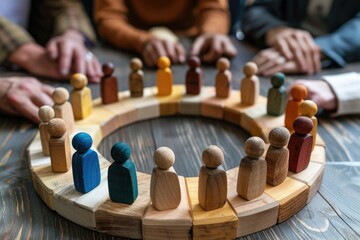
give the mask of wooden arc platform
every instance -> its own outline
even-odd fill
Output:
[[[121,204],[110,201],[108,192],[107,179],[107,169],[110,164],[99,152],[101,171],[101,184],[91,192],[84,194],[77,192],[74,187],[72,174],[71,170],[66,173],[55,173],[51,171],[50,158],[42,154],[39,133],[28,148],[28,156],[34,188],[45,203],[59,214],[75,223],[94,230],[112,235],[138,239],[231,239],[253,233],[264,229],[286,220],[298,212],[312,199],[320,187],[323,175],[325,162],[325,146],[319,135],[311,157],[311,161],[307,169],[298,174],[290,173],[283,183],[275,187],[268,185],[263,195],[253,200],[247,201],[239,197],[236,192],[237,168],[232,169],[227,171],[228,179],[228,200],[223,208],[205,212],[198,203],[197,194],[197,186],[198,178],[186,178],[180,177],[182,196],[181,203],[177,209],[164,211],[157,211],[151,206],[150,195],[150,175],[138,172],[139,197],[132,205]],[[260,136],[267,142],[268,133],[272,128],[283,125],[284,120],[283,116],[275,117],[266,114],[266,98],[261,97],[256,105],[250,106],[244,106],[240,104],[240,92],[233,90],[230,97],[226,99],[215,99],[215,89],[211,87],[203,87],[200,95],[196,96],[185,95],[185,87],[181,85],[175,85],[170,96],[158,97],[156,87],[144,89],[144,98],[131,98],[128,91],[119,93],[119,102],[108,105],[102,105],[100,98],[93,101],[94,106],[92,115],[86,119],[76,122],[76,132],[83,131],[89,133],[94,139],[94,151],[103,138],[113,131],[128,124],[147,119],[178,114],[185,115],[194,115],[226,120],[243,128],[254,136]]]

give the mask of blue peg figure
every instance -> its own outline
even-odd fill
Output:
[[[100,168],[99,161],[97,153],[90,148],[92,145],[92,139],[90,135],[84,132],[80,132],[73,137],[72,143],[73,147],[76,151],[72,157],[72,162],[73,176],[75,188],[78,192],[86,193],[89,192],[95,188],[100,184]]]
[[[286,89],[284,85],[285,81],[285,75],[282,73],[278,72],[271,77],[271,83],[273,87],[269,89],[268,93],[267,112],[269,115],[278,116],[284,114],[286,101],[287,94],[286,93]]]
[[[131,150],[129,145],[122,142],[118,142],[112,147],[111,152],[112,157],[115,162],[111,164],[108,170],[108,183],[109,193],[110,199],[114,202],[122,203],[127,204],[132,204],[136,199],[138,195],[138,188],[136,170],[135,166],[132,160],[129,159],[131,154]]]

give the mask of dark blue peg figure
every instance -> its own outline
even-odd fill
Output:
[[[269,89],[268,93],[267,112],[269,115],[278,116],[284,114],[286,101],[287,94],[286,93],[286,89],[284,85],[285,81],[285,75],[282,73],[278,72],[271,77],[271,83],[273,87]]]
[[[84,132],[80,132],[73,137],[72,143],[73,147],[76,151],[72,157],[72,164],[74,184],[77,191],[84,193],[90,192],[92,190],[100,184],[100,170],[99,159],[97,153],[91,149],[92,143],[92,139],[90,135]]]
[[[108,183],[109,193],[110,199],[114,202],[122,203],[127,204],[132,204],[136,199],[138,195],[138,188],[136,170],[134,162],[130,160],[131,150],[129,145],[122,142],[118,142],[112,147],[111,152],[112,157],[115,162],[111,164],[108,170]]]

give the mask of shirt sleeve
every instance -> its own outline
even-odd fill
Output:
[[[19,26],[9,21],[5,18],[1,16],[0,17],[0,61],[1,65],[6,59],[14,50],[18,48],[23,44],[25,43],[34,41],[34,39],[30,36],[26,30]]]
[[[333,75],[323,76],[323,80],[327,82],[330,86],[335,94],[337,98],[337,102],[338,108],[334,116],[350,114],[360,114],[360,75],[354,71],[349,73]]]

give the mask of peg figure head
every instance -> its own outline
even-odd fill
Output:
[[[78,90],[82,89],[88,84],[88,80],[86,76],[87,75],[85,75],[81,73],[76,73],[72,75],[70,82],[74,89]]]
[[[130,62],[130,67],[132,71],[138,71],[138,70],[142,69],[143,65],[142,61],[138,58],[133,58]]]
[[[114,64],[111,62],[106,62],[108,63],[104,63],[102,66],[102,70],[104,75],[107,76],[111,76],[114,72],[114,68],[115,70]]]
[[[114,161],[118,163],[123,163],[130,158],[131,153],[131,149],[129,145],[123,142],[117,142],[111,149],[111,155]]]
[[[222,57],[218,59],[216,65],[216,69],[217,67],[218,71],[224,71],[230,68],[230,61],[226,58]]]
[[[93,142],[91,137],[88,133],[82,132],[80,132],[75,135],[72,140],[72,144],[74,149],[81,153],[84,153],[88,151],[91,147]]]
[[[62,137],[66,132],[66,125],[64,120],[59,118],[52,118],[47,125],[47,129],[51,137],[58,138]]]
[[[69,94],[68,90],[62,87],[59,87],[55,89],[52,95],[53,100],[55,103],[56,104],[60,105],[65,103],[69,98]]]
[[[39,117],[42,122],[48,122],[52,119],[54,118],[55,114],[55,113],[52,107],[48,106],[49,105],[45,105],[41,107],[40,108],[38,112],[38,115]]]
[[[165,170],[170,169],[168,168],[172,167],[175,162],[175,155],[173,151],[170,148],[166,147],[159,147],[154,153],[153,157],[154,161],[158,168]]]
[[[271,78],[271,85],[272,83],[273,87],[278,88],[282,86],[283,84],[284,86],[285,80],[285,75],[283,73],[279,72],[275,73]]]
[[[317,105],[313,101],[309,100],[306,100],[301,103],[300,108],[301,115],[311,118],[312,117],[317,113],[318,109]]]
[[[187,62],[189,67],[189,68],[194,69],[200,66],[200,59],[196,56],[191,56],[188,60]]]
[[[169,58],[165,56],[162,56],[158,59],[157,66],[158,64],[158,68],[163,69],[170,67],[170,65],[171,63]]]
[[[247,156],[251,158],[260,158],[263,154],[265,151],[265,143],[261,138],[257,137],[251,137],[245,142],[244,149],[244,150]]]
[[[290,133],[288,129],[284,127],[277,127],[273,129],[272,129],[269,134],[269,141],[271,145],[277,148],[281,148],[287,145],[290,137]]]
[[[224,160],[224,156],[223,152],[219,147],[214,145],[209,145],[211,146],[206,147],[202,154],[202,160],[207,168],[216,168],[222,164]]]
[[[310,133],[313,127],[313,123],[311,119],[307,117],[301,116],[297,118],[296,119],[293,124],[294,131],[298,134],[302,135],[306,135],[306,134]]]
[[[247,62],[243,68],[243,71],[246,76],[249,77],[250,77],[257,74],[258,68],[258,66],[253,62],[248,62],[248,64]]]
[[[293,86],[290,91],[290,94],[293,100],[299,101],[305,99],[305,98],[307,95],[307,89],[304,85],[298,84],[297,84]]]

